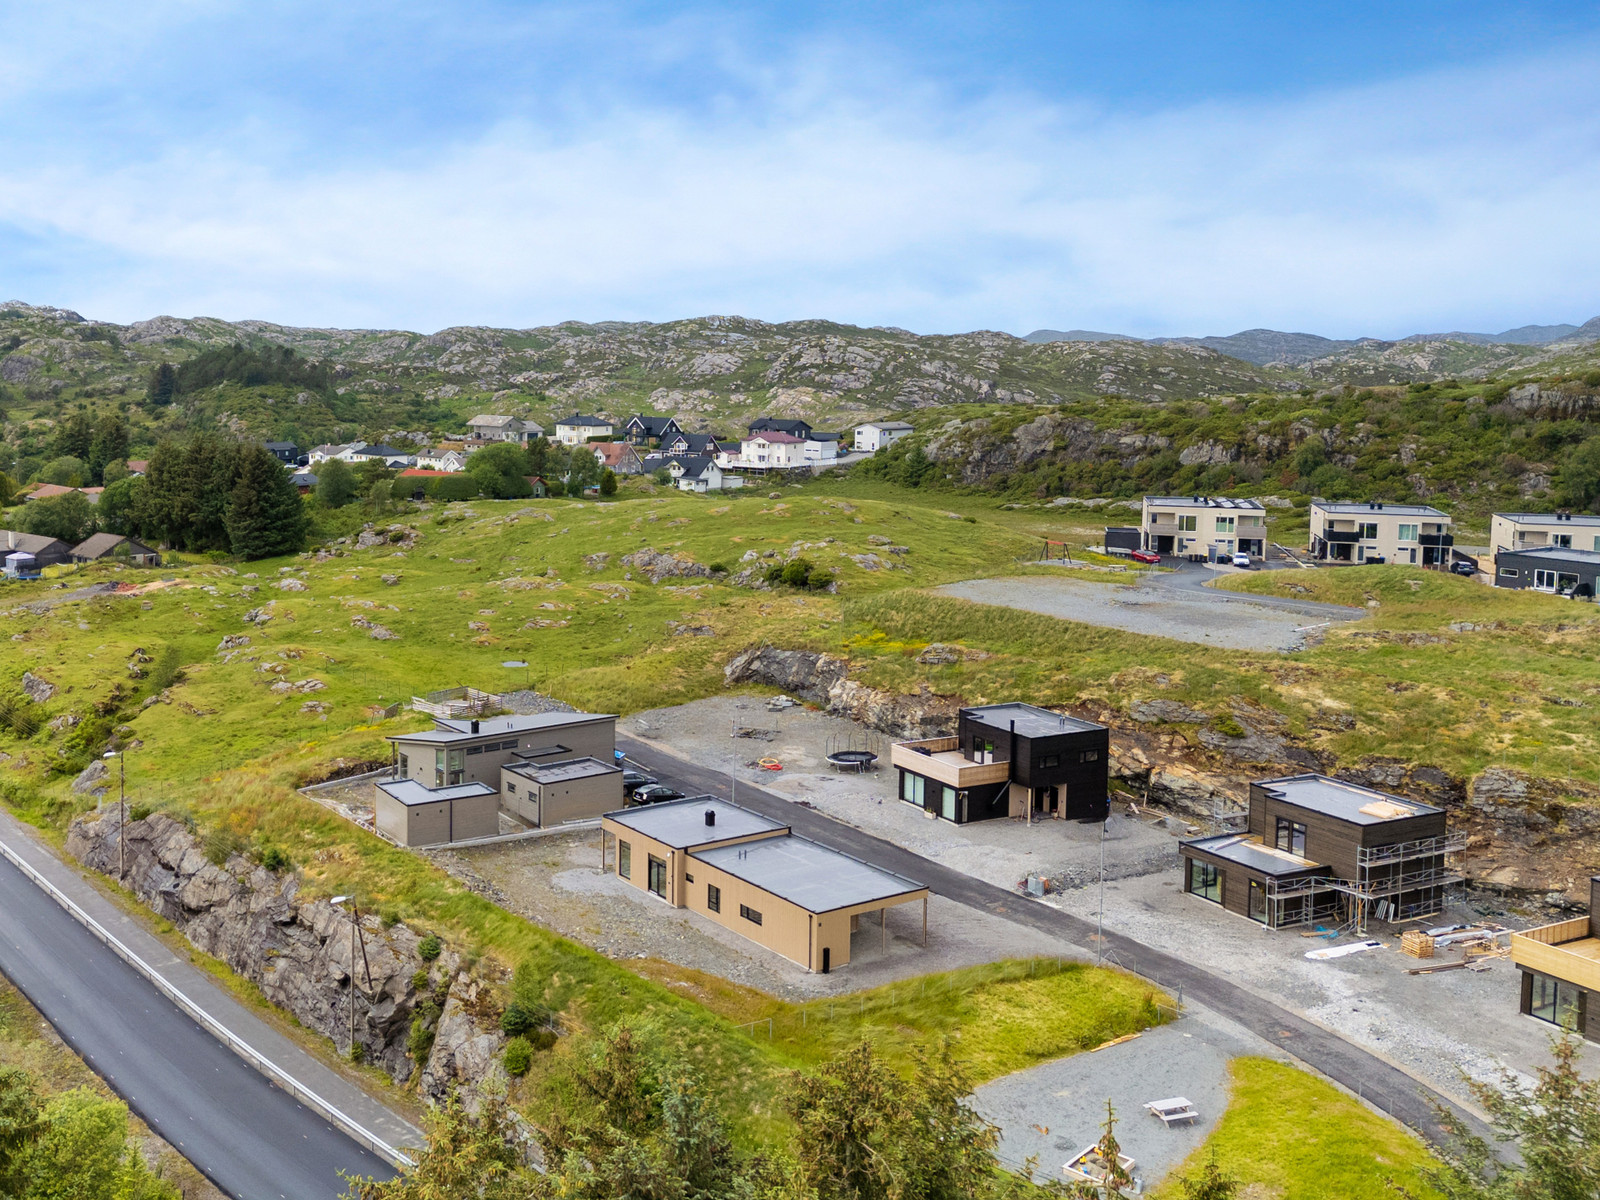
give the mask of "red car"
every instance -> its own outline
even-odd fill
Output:
[[[1141,550],[1135,550],[1130,552],[1130,557],[1133,561],[1145,564],[1159,564],[1161,560],[1160,555],[1152,552]]]

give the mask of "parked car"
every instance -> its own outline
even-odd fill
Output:
[[[1233,553],[1231,561],[1233,566],[1246,569],[1250,568],[1251,564],[1251,560],[1249,555],[1243,552]]]
[[[657,783],[652,783],[640,787],[634,790],[631,799],[634,805],[645,805],[675,800],[683,798],[685,794],[668,786]]]
[[[1456,560],[1451,563],[1450,568],[1451,573],[1466,576],[1471,576],[1478,574],[1478,568],[1476,564],[1467,560]]]
[[[1130,557],[1133,561],[1146,564],[1160,564],[1160,554],[1142,550],[1135,550],[1130,553]]]
[[[624,770],[622,781],[625,796],[630,795],[639,788],[649,785],[657,784],[659,781],[654,777],[639,771],[631,770]]]

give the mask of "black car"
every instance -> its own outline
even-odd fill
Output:
[[[638,788],[659,783],[655,777],[636,770],[624,770],[622,782],[625,795],[630,795]]]
[[[651,783],[635,789],[631,797],[631,802],[635,805],[647,805],[680,799],[684,797],[684,793],[670,787],[657,783]]]
[[[1478,571],[1477,564],[1468,560],[1456,560],[1451,563],[1450,568],[1451,573],[1466,576],[1476,575]]]

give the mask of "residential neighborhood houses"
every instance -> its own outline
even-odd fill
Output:
[[[472,438],[487,442],[509,442],[524,445],[537,438],[544,436],[545,429],[534,421],[507,415],[479,414],[467,422]]]
[[[865,423],[855,426],[853,447],[856,452],[873,453],[890,446],[895,442],[913,432],[913,426],[907,423],[898,421],[879,421]]]

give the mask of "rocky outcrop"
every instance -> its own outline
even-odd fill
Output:
[[[126,824],[127,886],[201,951],[220,959],[306,1027],[329,1038],[342,1054],[350,1051],[352,995],[355,1009],[355,1038],[365,1060],[404,1080],[419,1066],[425,1095],[437,1099],[454,1083],[470,1096],[498,1071],[498,1013],[487,983],[463,971],[448,949],[431,965],[418,953],[422,936],[400,923],[387,927],[374,916],[363,914],[354,939],[350,913],[322,899],[303,900],[293,872],[273,872],[234,853],[219,866],[210,860],[201,841],[177,820],[159,813]],[[88,813],[72,822],[67,851],[88,867],[111,875],[119,868],[118,821],[109,814]],[[438,1020],[427,1062],[414,1064],[407,1049],[413,1020]],[[441,1016],[438,996],[447,987]]]
[[[727,684],[754,682],[768,685],[811,702],[833,714],[850,718],[895,737],[914,738],[943,735],[955,727],[959,699],[935,694],[925,688],[916,695],[898,694],[868,687],[848,678],[848,663],[830,655],[762,646],[743,651],[727,664],[724,673]]]
[[[29,699],[37,703],[46,703],[54,696],[56,689],[55,685],[35,675],[31,672],[24,672],[21,681],[21,686],[24,693]]]
[[[654,585],[666,578],[710,578],[713,574],[710,568],[685,557],[671,554],[646,547],[625,556],[621,560],[622,564],[640,572]]]

